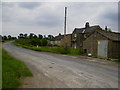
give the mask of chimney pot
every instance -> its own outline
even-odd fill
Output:
[[[90,27],[89,22],[86,22],[85,27],[85,28],[89,28]]]
[[[105,31],[109,30],[108,29],[106,25],[105,27]]]
[[[59,33],[59,36],[61,36],[61,33]]]

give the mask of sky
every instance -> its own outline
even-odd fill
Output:
[[[2,35],[7,35],[18,36],[20,32],[21,33],[32,33],[46,35],[53,35],[55,36],[59,34],[59,33],[63,34],[64,28],[64,7],[67,7],[67,33],[69,34],[73,32],[74,28],[82,28],[84,27],[86,22],[90,22],[90,26],[98,25],[102,28],[104,29],[106,25],[107,26],[114,32],[118,32],[118,3],[116,2],[2,2],[2,5],[1,3],[0,7],[2,7],[2,19],[0,23],[2,23]]]

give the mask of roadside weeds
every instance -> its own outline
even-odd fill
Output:
[[[18,60],[14,58],[13,57],[8,55],[8,53],[4,50],[2,50],[2,87],[3,89],[12,88],[17,88],[21,85],[23,84],[22,80],[20,80],[26,77],[30,77],[33,76],[29,69],[27,68],[23,61]]]

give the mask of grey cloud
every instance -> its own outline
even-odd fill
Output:
[[[113,21],[117,22],[118,20],[118,13],[116,12],[110,11],[112,12],[104,12],[106,13],[102,15],[103,18],[111,20],[113,23]]]
[[[9,23],[13,23],[11,26],[13,25],[13,30],[16,25],[16,32],[21,31],[21,30],[24,31],[24,28],[21,27],[25,27],[30,28],[27,30],[30,30],[34,32],[41,32],[50,33],[50,32],[54,34],[59,33],[63,27],[64,21],[64,7],[66,6],[68,7],[67,20],[68,25],[67,23],[68,31],[66,32],[72,32],[75,27],[78,26],[83,27],[83,25],[87,19],[91,24],[92,25],[97,24],[103,27],[104,29],[104,25],[106,25],[112,29],[115,30],[117,30],[116,26],[117,18],[117,14],[115,6],[115,4],[109,3],[105,4],[107,3],[64,3],[60,4],[56,3],[59,5],[42,3],[35,2],[37,3],[29,2],[26,2],[22,3],[14,3],[15,5],[15,7],[9,9],[9,7],[11,7],[13,6],[9,4],[5,4],[6,8],[2,19],[5,21],[4,23],[6,23],[6,21]],[[89,21],[89,18],[93,18],[91,19]],[[11,29],[7,28],[9,32],[9,30]],[[40,8],[35,8],[38,7]],[[12,13],[10,12],[13,11]],[[13,33],[15,32],[10,32]],[[42,6],[40,5],[42,4]],[[37,26],[37,30],[36,28]],[[56,33],[55,31],[56,29]],[[26,10],[27,9],[29,10]],[[33,14],[30,14],[31,13]],[[26,28],[25,29],[26,31]]]
[[[28,20],[23,19],[19,20],[19,22],[18,23],[22,25],[23,25],[27,26],[25,25],[29,26],[33,25],[34,26],[39,26],[44,27],[42,26],[47,27],[55,27],[62,26],[63,22],[63,21],[62,17],[60,17],[56,15],[53,14],[53,15],[49,13],[46,15],[44,15],[36,17],[34,20],[30,20],[26,19]]]
[[[38,21],[37,20],[37,24],[45,26],[52,27],[61,26],[63,21],[62,17],[60,17],[56,15],[53,13],[54,14],[49,13],[45,15],[45,13],[43,16],[39,16],[42,18],[40,20],[39,17],[37,17]]]
[[[18,5],[23,8],[30,9],[36,8],[37,7],[41,5],[41,3],[37,2],[19,2]]]
[[[2,6],[5,7],[13,7],[15,4],[15,2],[2,2]]]

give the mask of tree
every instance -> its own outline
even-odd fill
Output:
[[[0,35],[0,42],[2,39],[2,35]]]
[[[7,36],[3,36],[3,40],[7,40]]]
[[[41,39],[43,39],[43,36],[40,34],[38,34],[38,38]]]
[[[12,39],[11,35],[8,35],[8,40],[11,40]]]
[[[16,37],[12,37],[12,40],[18,39]]]
[[[23,35],[25,39],[27,38],[27,34],[26,33]]]
[[[29,37],[30,39],[34,38],[34,33],[30,33]]]
[[[38,38],[37,35],[36,36],[34,33],[33,38]]]
[[[45,36],[44,34],[43,39],[47,39],[46,34]]]
[[[48,35],[48,39],[51,40],[55,37],[52,35]]]
[[[24,34],[22,33],[20,33],[18,37],[19,38],[24,38]]]
[[[46,46],[48,44],[47,39],[42,39],[41,41],[41,45],[44,46]]]

